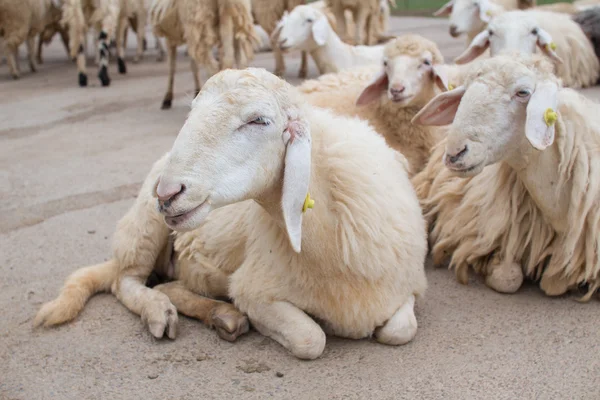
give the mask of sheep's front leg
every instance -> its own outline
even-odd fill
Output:
[[[227,16],[221,16],[219,23],[219,28],[221,43],[219,51],[221,64],[221,69],[230,69],[234,68],[235,60],[234,40],[235,42],[233,21],[231,17]]]
[[[191,69],[194,82],[194,86],[195,90],[194,93],[194,97],[196,97],[201,89],[201,85],[198,65],[195,60],[192,58],[190,60],[190,67]]]
[[[8,65],[11,75],[15,79],[20,79],[20,73],[18,63],[18,44],[15,44],[11,41],[5,40],[4,44],[4,48],[7,60]]]
[[[346,21],[345,11],[343,7],[337,7],[331,11],[335,14],[336,22],[336,24],[338,29],[339,35],[342,39],[342,40],[347,41],[349,35],[348,34],[348,30],[347,26]]]
[[[173,96],[174,78],[176,66],[176,54],[177,46],[167,39],[168,60],[169,64],[168,83],[168,87],[161,106],[161,109],[170,109],[172,106]]]
[[[355,37],[357,45],[363,45],[367,44],[365,40],[365,35],[367,28],[367,23],[370,18],[370,12],[364,7],[359,9],[356,15],[356,28]]]
[[[250,304],[247,311],[248,316],[255,329],[265,336],[269,337],[278,342],[291,352],[292,354],[301,359],[316,359],[321,355],[325,348],[326,338],[324,331],[316,322],[300,309],[288,302],[282,301],[278,301],[270,303]]]
[[[201,321],[210,327],[214,327],[221,338],[228,341],[233,342],[241,335],[248,332],[249,328],[248,318],[243,314],[232,304],[204,297],[196,294],[186,287],[182,281],[176,281],[156,286],[154,289],[166,294],[179,312],[189,317],[197,319]]]
[[[98,76],[101,82],[101,86],[110,86],[110,78],[108,74],[109,54],[109,42],[108,35],[105,30],[101,30],[98,36],[98,59],[99,69]]]
[[[28,56],[29,65],[31,72],[35,72],[37,71],[36,67],[35,56],[35,36],[31,35],[27,37],[26,44]]]
[[[298,76],[300,79],[304,79],[307,77],[308,69],[308,59],[307,52],[303,51],[301,53],[301,64]]]
[[[158,52],[156,60],[158,62],[162,62],[164,59],[165,51],[160,39],[156,34],[154,34],[155,42],[155,46]]]
[[[127,72],[125,60],[125,51],[126,43],[128,18],[121,18],[118,25],[116,41],[118,70],[120,74],[124,74]]]
[[[276,40],[272,40],[272,44],[273,54],[275,58],[275,69],[274,74],[282,78],[285,74],[285,63],[283,54]]]
[[[524,278],[521,266],[515,262],[509,261],[504,261],[495,256],[488,267],[485,279],[485,282],[487,286],[496,291],[502,293],[515,293],[522,285]]]
[[[87,40],[87,34],[84,33],[81,38],[79,43],[79,47],[77,50],[76,60],[77,64],[79,85],[80,87],[84,87],[88,85],[88,80],[86,66],[86,53],[84,45],[86,44]]]
[[[146,15],[145,11],[140,11],[136,14],[137,24],[137,32],[136,30],[137,38],[137,47],[136,54],[133,60],[134,63],[138,63],[143,57],[146,46],[145,44],[146,42],[145,36],[147,15]]]
[[[411,295],[406,303],[398,309],[392,317],[381,327],[376,329],[375,334],[375,338],[381,343],[391,345],[402,345],[408,343],[415,337],[417,330],[417,322],[414,310],[415,296]]]

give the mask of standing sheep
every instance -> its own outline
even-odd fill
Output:
[[[154,32],[158,36],[166,38],[169,64],[168,88],[162,103],[161,109],[168,109],[172,107],[174,78],[176,62],[176,50],[178,46],[186,43],[191,60],[191,67],[194,79],[195,93],[199,92],[201,85],[198,69],[199,65],[204,67],[209,77],[213,75],[221,69],[233,68],[235,63],[241,68],[245,68],[253,55],[253,45],[259,41],[253,26],[250,7],[250,0],[209,0],[202,2],[194,0],[154,0],[150,12]],[[213,48],[220,44],[221,66],[216,60],[213,54]]]
[[[45,44],[49,44],[57,32],[59,34],[67,53],[68,57],[70,53],[69,48],[69,40],[67,31],[60,23],[62,16],[62,2],[56,1],[51,1],[48,17],[44,29],[39,35],[36,59],[38,64],[43,64],[42,51],[42,46]]]
[[[43,31],[45,27],[50,21],[51,0],[0,0],[0,37],[2,40],[0,44],[3,44],[11,76],[15,79],[20,78],[20,73],[18,65],[18,48],[22,43],[26,42],[30,71],[36,73],[35,52],[35,38]]]
[[[519,51],[525,54],[532,54],[539,48],[556,63],[556,73],[568,87],[579,88],[595,85],[600,76],[600,63],[590,42],[578,24],[572,20],[570,15],[539,10],[534,10],[506,12],[492,19],[487,29],[477,35],[467,50],[455,60],[458,64],[470,61],[490,48],[490,53],[492,57],[502,51]]]
[[[485,60],[466,79],[464,85],[436,97],[415,118],[416,123],[435,125],[451,124],[446,140],[436,148],[427,167],[413,179],[430,227],[430,241],[435,262],[439,264],[448,257],[461,283],[467,283],[469,267],[486,277],[486,284],[499,292],[513,293],[520,287],[524,276],[538,282],[546,295],[559,295],[586,284],[588,292],[583,300],[588,300],[600,286],[600,259],[598,253],[600,246],[600,182],[597,178],[600,173],[600,116],[598,104],[569,89],[560,88],[559,80],[552,74],[552,65],[542,57],[510,54]]]
[[[111,288],[126,306],[147,321],[154,336],[175,335],[172,304],[163,293],[143,286],[169,236],[169,229],[175,230],[175,262],[182,257],[195,264],[198,280],[210,296],[227,293],[259,332],[277,341],[299,358],[314,359],[323,353],[326,333],[356,339],[374,336],[380,342],[397,346],[411,341],[418,330],[413,301],[425,291],[424,259],[427,251],[424,222],[416,195],[406,174],[406,158],[391,149],[367,123],[352,118],[336,117],[327,111],[309,105],[297,89],[263,70],[251,69],[243,71],[227,70],[210,79],[193,103],[191,111],[170,153],[151,171],[133,208],[120,223],[115,239],[115,259],[107,264],[78,271],[68,280],[58,299],[42,307],[35,324],[55,325],[75,317],[94,290]],[[159,289],[168,294],[175,285],[180,292],[184,282],[164,285]],[[180,247],[186,239],[193,252],[189,253]],[[158,208],[151,192],[158,197]]]
[[[278,39],[277,46],[281,51],[292,50],[298,50],[310,52],[321,74],[335,72],[347,68],[375,64],[379,63],[383,55],[383,46],[352,46],[345,43],[339,38],[330,24],[326,15],[317,9],[307,5],[299,5],[290,13],[284,15],[278,26],[276,35]]]
[[[380,0],[326,0],[327,5],[336,17],[338,29],[342,38],[347,41],[349,40],[349,33],[347,29],[345,11],[349,10],[353,16],[355,32],[355,45],[367,45],[374,44],[378,29],[377,26],[380,13]]]
[[[435,43],[418,35],[408,34],[399,37],[387,44],[377,67],[359,70],[349,70],[336,74],[325,75],[315,81],[306,81],[299,88],[302,92],[306,93],[311,104],[330,109],[340,115],[356,116],[369,122],[386,140],[389,146],[403,154],[409,162],[411,174],[421,170],[429,158],[431,150],[441,139],[441,129],[414,125],[410,122],[420,109],[440,91],[446,91],[449,84],[459,85],[452,66],[443,65],[443,57]]]
[[[464,34],[467,36],[467,47],[472,41],[476,35],[483,31],[492,17],[500,14],[506,11],[521,9],[527,9],[535,6],[535,0],[451,0],[434,13],[435,16],[450,16],[450,23],[449,32],[452,37],[458,37]]]
[[[252,0],[252,13],[256,24],[260,25],[269,36],[272,42],[271,47],[273,51],[276,65],[274,74],[281,77],[285,75],[285,62],[282,52],[276,44],[278,41],[278,36],[276,30],[278,23],[286,12],[291,12],[297,6],[306,3],[306,0]],[[301,57],[301,66],[298,75],[299,78],[306,78],[308,71],[308,62],[306,52],[302,52]]]

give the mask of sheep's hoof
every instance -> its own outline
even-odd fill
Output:
[[[20,75],[17,73],[12,73],[11,75],[14,80],[16,80],[20,79]]]
[[[156,62],[163,62],[164,60],[164,53],[160,53],[157,55]]]
[[[79,86],[82,87],[86,87],[88,83],[88,79],[86,74],[80,72],[79,75]]]
[[[30,69],[32,73],[36,73],[37,71],[37,70],[36,66],[32,63],[29,64],[30,68]]]
[[[555,276],[543,275],[540,282],[540,287],[544,292],[547,296],[557,296],[562,295],[566,293],[568,289],[567,279],[554,275]]]
[[[279,77],[284,77],[285,74],[285,70],[275,70],[274,74]]]
[[[165,98],[162,103],[161,108],[163,110],[171,109],[172,105],[172,98]]]
[[[510,294],[516,292],[521,287],[524,278],[521,267],[516,263],[512,263],[508,266],[504,264],[499,264],[494,267],[491,273],[486,276],[485,281],[486,285],[497,292]]]
[[[152,300],[142,311],[141,316],[142,320],[146,323],[151,334],[156,338],[162,338],[165,334],[171,339],[175,339],[177,330],[178,318],[177,310],[165,294],[159,293],[161,296]]]
[[[302,79],[306,79],[307,75],[307,71],[306,69],[302,69],[299,71],[298,78]]]
[[[143,50],[146,51],[147,49],[147,41],[144,37],[143,39]]]
[[[120,74],[126,74],[127,71],[125,61],[121,58],[120,57],[117,59],[118,65],[118,70]]]
[[[195,97],[199,94],[200,90],[201,89],[195,89],[194,92],[194,97]]]
[[[101,82],[102,86],[109,86],[110,84],[110,79],[107,71],[107,67],[106,66],[102,66],[99,71],[98,76]]]
[[[231,304],[225,303],[218,306],[213,309],[211,319],[215,329],[216,329],[217,333],[222,339],[232,342],[236,340],[240,336],[248,332],[249,330],[249,322],[247,317],[238,310]]]

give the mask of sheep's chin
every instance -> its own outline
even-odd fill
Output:
[[[174,231],[185,232],[193,230],[199,227],[204,221],[212,209],[212,205],[207,202],[203,202],[203,203],[181,215],[174,217],[169,217],[165,216],[164,219],[167,226]]]

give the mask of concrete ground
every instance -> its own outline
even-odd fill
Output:
[[[194,91],[187,59],[180,51],[174,106],[169,112],[159,110],[166,83],[167,63],[156,63],[151,50],[142,64],[129,63],[127,76],[120,76],[111,64],[112,86],[99,88],[95,68],[90,69],[91,88],[78,88],[75,64],[68,61],[57,38],[45,51],[45,63],[37,74],[31,75],[22,59],[23,78],[18,81],[10,81],[6,65],[0,67],[0,345],[0,400],[73,399],[365,399],[600,399],[600,303],[579,304],[574,297],[546,298],[536,287],[526,286],[514,295],[499,295],[475,279],[467,287],[456,283],[452,271],[428,268],[430,287],[426,297],[417,303],[419,331],[415,341],[403,347],[389,347],[367,340],[357,341],[329,338],[324,355],[312,363],[296,360],[278,344],[253,332],[232,344],[219,339],[215,333],[196,321],[181,316],[177,340],[154,340],[139,319],[108,294],[94,296],[76,321],[56,329],[32,330],[32,318],[42,303],[55,297],[66,276],[79,266],[100,262],[109,256],[110,241],[116,222],[129,207],[151,164],[170,147],[186,115]],[[396,18],[392,24],[395,33],[419,32],[435,40],[448,58],[459,54],[464,41],[449,38],[444,20]],[[273,69],[272,55],[260,53],[253,65]],[[294,82],[300,60],[294,55],[288,65],[287,78]],[[600,97],[600,89],[587,90],[592,97]],[[311,64],[311,77],[317,76]]]

